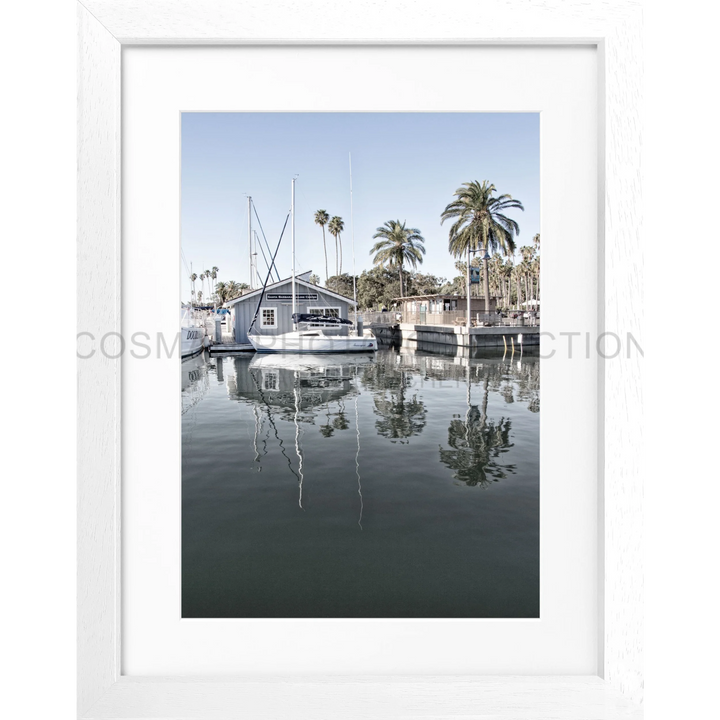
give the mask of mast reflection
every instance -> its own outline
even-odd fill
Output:
[[[228,394],[232,398],[252,405],[255,424],[254,444],[255,460],[261,468],[261,460],[267,453],[267,446],[260,454],[257,440],[266,421],[298,485],[298,506],[302,509],[307,475],[303,438],[308,426],[316,424],[316,418],[326,420],[319,428],[320,437],[331,438],[335,432],[351,429],[344,401],[349,398],[354,399],[356,440],[355,467],[360,505],[359,524],[361,528],[363,506],[360,470],[360,434],[357,402],[359,394],[358,377],[360,368],[374,362],[373,356],[348,354],[341,357],[328,355],[293,354],[263,355],[257,354],[249,361],[245,358],[234,358],[234,372],[227,379]],[[291,423],[294,431],[293,441],[295,458],[291,458],[292,453],[283,441],[278,425],[280,421]]]

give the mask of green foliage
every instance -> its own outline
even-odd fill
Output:
[[[389,308],[400,293],[400,282],[396,272],[387,268],[379,266],[364,272],[359,276],[357,286],[359,308],[379,310],[384,306]]]
[[[370,249],[370,255],[374,254],[373,263],[377,266],[384,266],[398,269],[400,285],[400,297],[406,295],[403,279],[403,267],[407,265],[414,268],[417,264],[422,263],[425,252],[424,239],[417,228],[407,228],[405,223],[398,220],[390,220],[378,228],[372,238],[380,240]]]
[[[249,289],[249,285],[245,283],[237,283],[234,281],[228,281],[227,283],[219,282],[216,284],[215,291],[219,303],[222,304],[238,297]]]
[[[331,276],[326,283],[326,288],[351,299],[353,298],[353,277],[347,273],[343,273],[342,275]]]
[[[438,293],[446,282],[446,278],[442,278],[429,274],[413,273],[407,276],[408,295],[414,295],[433,294]]]
[[[386,221],[382,227],[377,228],[377,232],[373,236],[374,240],[380,238],[370,251],[370,254],[375,254],[373,261],[375,265],[386,265],[392,267],[401,267],[405,265],[415,266],[423,261],[423,256],[425,252],[424,239],[417,228],[406,228],[405,222],[401,223],[397,220]]]
[[[466,279],[464,275],[460,275],[455,277],[452,281],[445,282],[441,287],[438,292],[444,294],[453,294],[461,296],[464,296],[466,292]]]
[[[447,205],[441,216],[441,224],[450,219],[456,219],[449,232],[449,250],[454,257],[464,257],[469,247],[471,251],[486,247],[490,254],[499,251],[506,255],[513,254],[515,247],[514,237],[519,233],[518,223],[504,214],[509,209],[524,209],[522,203],[508,195],[495,196],[496,187],[487,181],[481,182],[473,181],[464,183],[455,192],[456,199]]]

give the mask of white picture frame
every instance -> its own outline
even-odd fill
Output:
[[[449,717],[466,714],[521,718],[639,717],[642,698],[642,494],[639,450],[642,441],[641,358],[637,353],[599,364],[599,498],[602,673],[597,677],[375,677],[245,680],[241,678],[123,677],[120,664],[121,363],[98,352],[78,366],[78,715],[86,718],[165,717]],[[317,2],[246,3],[151,0],[140,5],[119,0],[86,0],[78,5],[78,275],[86,279],[79,289],[78,327],[98,337],[121,331],[121,48],[133,44],[529,44],[595,45],[600,60],[599,227],[598,281],[604,301],[598,308],[598,325],[625,337],[629,332],[641,345],[642,254],[640,240],[640,6],[612,0],[593,6],[550,0],[531,6],[521,0],[455,4],[452,16],[431,0],[414,3],[411,15],[401,4],[379,8],[369,0],[359,0],[351,5]]]

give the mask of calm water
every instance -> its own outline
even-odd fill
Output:
[[[382,349],[374,356],[325,356],[260,355],[229,358],[195,358],[183,363],[182,617],[539,617],[539,363],[536,356],[450,357],[412,348]]]

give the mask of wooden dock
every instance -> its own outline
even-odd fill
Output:
[[[424,325],[408,323],[385,324],[374,324],[369,327],[379,339],[387,342],[410,341],[462,347],[500,349],[522,345],[529,346],[540,346],[540,326],[508,326],[474,327],[469,330],[464,326],[434,325]]]
[[[210,346],[209,351],[211,355],[239,354],[242,353],[255,352],[255,351],[251,343],[245,343],[224,342],[220,343],[217,343]]]

